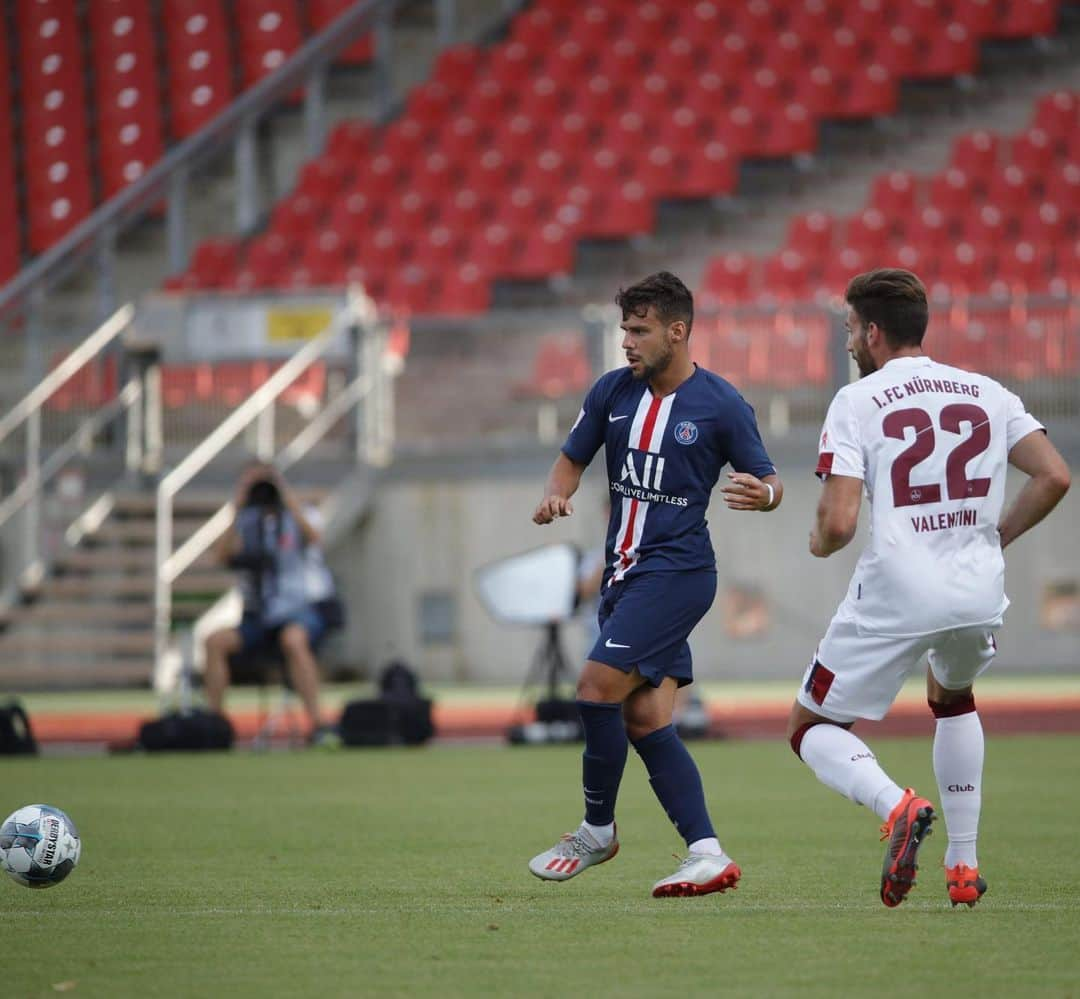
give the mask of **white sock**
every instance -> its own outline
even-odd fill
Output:
[[[903,791],[881,768],[869,748],[851,732],[832,724],[814,724],[804,733],[800,748],[800,756],[814,772],[821,782],[852,800],[872,809],[884,822],[903,796]]]
[[[611,843],[614,837],[615,828],[614,823],[601,826],[592,825],[583,821],[580,828],[584,829],[599,847],[607,846]]]
[[[716,837],[710,837],[697,840],[688,845],[688,852],[695,854],[704,854],[721,857],[725,855]]]
[[[944,866],[953,867],[961,863],[973,868],[977,867],[976,846],[981,805],[981,786],[984,757],[984,737],[980,719],[975,711],[956,716],[937,719],[933,748],[933,764],[948,837]]]

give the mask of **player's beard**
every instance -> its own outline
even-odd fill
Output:
[[[856,363],[861,377],[865,377],[875,372],[877,367],[870,353],[864,330],[854,342],[851,353]]]
[[[650,363],[640,358],[641,372],[632,372],[633,377],[637,380],[651,381],[653,377],[664,372],[670,365],[674,356],[674,351],[670,344],[666,344],[663,352]]]

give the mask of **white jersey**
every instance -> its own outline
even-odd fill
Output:
[[[820,441],[817,473],[861,478],[871,505],[871,540],[862,553],[839,614],[849,616],[864,633],[908,637],[974,625],[999,623],[1008,603],[1004,590],[1004,563],[997,529],[1003,503],[1009,451],[1020,439],[1043,426],[1026,412],[1020,399],[991,378],[918,357],[893,358],[879,370],[840,390],[829,407]]]

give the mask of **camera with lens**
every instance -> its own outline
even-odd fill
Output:
[[[267,511],[276,511],[281,509],[283,505],[281,494],[277,484],[269,479],[258,479],[252,483],[245,498],[244,507],[254,507]]]

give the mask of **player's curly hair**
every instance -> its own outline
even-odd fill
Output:
[[[666,324],[681,320],[685,323],[688,336],[692,327],[694,311],[692,294],[683,282],[675,275],[665,270],[647,277],[625,289],[620,289],[614,301],[622,310],[624,322],[629,315],[644,317],[650,306],[654,308],[658,318]]]
[[[904,269],[881,268],[860,274],[851,279],[845,293],[845,299],[852,307],[863,324],[875,323],[883,332],[890,348],[921,345],[927,328],[929,314],[926,290],[920,279],[913,273]]]

